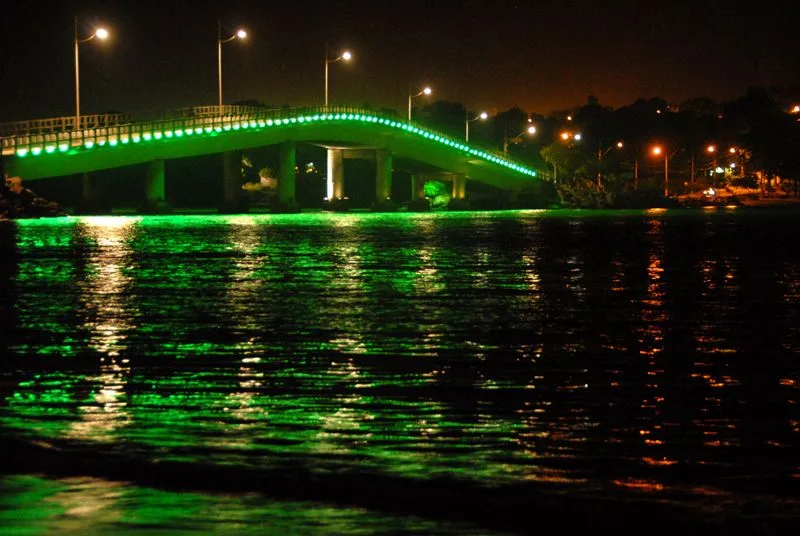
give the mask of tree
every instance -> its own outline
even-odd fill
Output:
[[[454,137],[461,137],[464,135],[467,112],[462,104],[453,102],[440,100],[423,107],[417,121],[429,127],[446,133]]]

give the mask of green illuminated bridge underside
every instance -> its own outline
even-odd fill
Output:
[[[165,160],[262,147],[287,142],[300,142],[323,145],[342,145],[389,150],[396,157],[407,158],[504,189],[520,189],[537,179],[535,171],[500,155],[465,145],[462,141],[417,125],[366,110],[339,107],[268,110],[238,107],[203,107],[192,109],[176,118],[140,122],[98,123],[96,127],[77,130],[57,127],[20,129],[2,138],[3,157],[8,172],[28,180],[63,176]]]

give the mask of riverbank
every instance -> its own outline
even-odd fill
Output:
[[[800,207],[800,197],[787,194],[766,193],[747,191],[741,192],[721,190],[712,195],[697,193],[675,197],[683,207],[700,208],[710,206],[741,206],[751,208],[777,208]]]

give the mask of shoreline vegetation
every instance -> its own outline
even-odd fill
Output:
[[[704,190],[666,197],[653,190],[639,191],[628,189],[617,194],[573,184],[560,184],[543,195],[544,188],[537,189],[538,202],[534,202],[523,193],[514,199],[504,201],[477,198],[471,201],[452,200],[448,203],[442,203],[438,196],[410,203],[406,206],[393,204],[391,210],[384,207],[372,207],[373,212],[408,211],[417,212],[451,210],[566,209],[618,210],[623,209],[736,207],[753,208],[777,208],[800,207],[800,196],[794,192],[768,191],[756,188],[742,188],[727,186],[718,189],[708,188]],[[0,221],[7,220],[68,216],[74,214],[74,210],[47,199],[24,187],[19,177],[6,178],[0,189]],[[214,208],[177,208],[170,213],[214,213]],[[242,210],[243,213],[270,212],[270,204],[255,204]],[[98,211],[98,214],[122,214],[139,213],[136,209],[121,208],[114,210]],[[341,207],[341,211],[349,211],[350,207]]]

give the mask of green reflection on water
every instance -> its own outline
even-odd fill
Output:
[[[92,478],[47,479],[36,476],[0,476],[0,489],[3,499],[0,509],[0,526],[4,535],[85,534],[227,534],[343,534],[503,534],[462,523],[443,523],[412,516],[393,516],[357,508],[339,507],[316,502],[271,501],[257,494],[219,495],[202,494],[185,491],[178,493]]]
[[[33,435],[121,445],[146,457],[264,467],[298,459],[321,471],[366,469],[417,478],[443,474],[492,483],[529,479],[582,482],[594,457],[607,456],[622,467],[644,463],[654,473],[676,461],[670,448],[687,449],[704,462],[717,459],[705,449],[733,448],[742,443],[741,416],[724,405],[740,406],[735,388],[747,382],[742,366],[739,308],[720,309],[727,299],[755,299],[739,290],[748,271],[736,250],[716,251],[722,227],[709,215],[707,240],[688,252],[669,257],[695,235],[683,232],[670,242],[671,212],[536,212],[409,214],[327,214],[67,219],[19,223],[19,266],[11,280],[19,330],[10,346],[20,363],[46,354],[77,358],[35,376],[25,368],[4,375],[3,424]],[[780,269],[784,305],[791,312],[796,264],[788,258]],[[781,391],[792,405],[793,376],[783,371]],[[687,322],[680,324],[670,307],[678,307]],[[772,320],[791,334],[786,318]],[[769,371],[759,381],[777,386]],[[696,352],[687,368],[684,352]],[[795,423],[782,416],[780,426]]]

